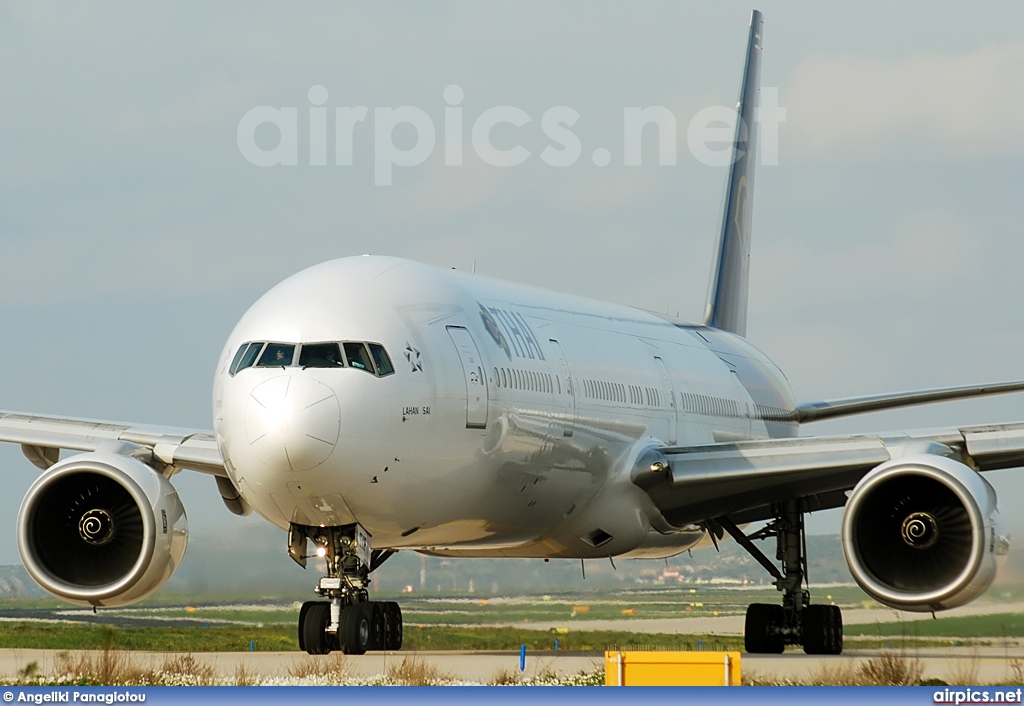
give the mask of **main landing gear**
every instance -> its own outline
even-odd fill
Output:
[[[783,593],[782,605],[770,604],[751,604],[747,610],[745,624],[745,648],[748,653],[782,653],[786,645],[802,645],[806,654],[839,655],[843,647],[843,632],[841,612],[839,606],[810,604],[810,591],[804,587],[807,575],[805,538],[803,516],[797,501],[788,501],[776,508],[776,519],[753,535],[747,536],[729,518],[719,518],[713,522],[727,532],[775,577],[774,586]],[[781,571],[751,541],[772,536],[777,540],[776,558],[782,565]]]
[[[305,568],[307,540],[312,540],[316,549],[316,556],[325,558],[328,575],[321,578],[314,592],[325,600],[304,602],[300,610],[298,624],[298,638],[300,649],[312,655],[324,655],[336,650],[349,654],[362,654],[371,650],[400,650],[403,639],[403,627],[401,610],[397,603],[369,601],[367,589],[369,573],[377,568],[392,555],[394,551],[370,551],[369,535],[358,525],[335,527],[315,527],[292,525],[289,532],[289,555]]]

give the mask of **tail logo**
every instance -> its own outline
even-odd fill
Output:
[[[749,222],[749,191],[747,178],[744,176],[740,178],[737,187],[737,195],[734,210],[733,208],[732,220],[735,232],[739,234],[745,238],[747,234],[747,225]]]

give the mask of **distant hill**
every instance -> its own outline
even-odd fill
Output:
[[[513,591],[582,590],[682,583],[746,583],[770,585],[771,579],[765,570],[733,541],[724,541],[719,550],[704,548],[663,560],[616,560],[614,568],[609,560],[586,560],[584,578],[580,560],[554,559],[547,563],[541,559],[440,559],[403,551],[392,557],[373,576],[373,589],[390,593],[411,590],[415,592],[475,592],[486,596]],[[247,519],[214,536],[192,536],[183,563],[163,591],[197,597],[230,595],[249,598],[293,596],[297,601],[312,596],[312,590],[321,573],[313,559],[305,572],[286,555],[284,532],[255,519]],[[809,574],[812,583],[852,583],[838,535],[808,536]],[[20,565],[0,567],[0,598],[44,596]],[[1001,582],[1024,580],[1024,552],[1013,552],[1001,569]],[[769,558],[774,558],[774,543],[765,541],[758,544]]]
[[[442,559],[401,551],[390,559],[373,575],[373,589],[392,593],[410,589],[416,592],[476,592],[485,595],[516,591],[542,591],[548,589],[586,590],[628,586],[710,582],[771,583],[768,574],[733,541],[722,542],[720,552],[708,547],[664,560],[617,560],[614,568],[608,559],[585,561],[586,579],[579,560],[555,559],[545,563],[542,559]],[[312,595],[312,589],[321,574],[313,559],[305,572],[286,555],[284,532],[257,520],[246,520],[215,536],[192,536],[184,560],[163,591],[198,597],[229,594],[257,598],[267,596],[294,596],[296,600]],[[817,583],[851,582],[836,535],[808,537],[811,579]],[[0,567],[0,598],[44,595],[20,565]],[[775,554],[772,545],[761,548],[770,558]]]
[[[22,565],[0,566],[0,599],[36,598],[47,595],[31,578]]]

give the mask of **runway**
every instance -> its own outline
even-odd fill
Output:
[[[517,674],[527,678],[550,672],[565,676],[603,669],[603,653],[586,654],[558,652],[528,653],[526,671],[519,672],[519,652],[397,652],[342,657],[346,674],[362,677],[383,674],[409,657],[436,666],[441,673],[461,682],[484,684],[494,681],[498,673]],[[1017,640],[1002,641],[992,638],[994,646],[915,649],[907,652],[908,657],[921,659],[925,677],[953,681],[965,674],[974,674],[973,683],[994,683],[1021,679],[1024,666],[1024,642]],[[743,630],[743,615],[670,619],[565,620],[553,622],[507,623],[513,627],[543,630],[567,627],[574,632],[590,630],[627,630],[638,634],[663,633],[741,635]],[[782,655],[742,655],[744,675],[775,680],[806,681],[812,674],[856,665],[878,655],[876,650],[857,650],[855,641],[849,641],[847,651],[840,657],[808,656],[795,651]],[[230,683],[241,667],[250,672],[287,683],[293,674],[317,659],[298,652],[239,652],[231,653],[194,653],[196,660],[211,666],[217,677]],[[35,661],[44,675],[54,675],[56,650],[5,649],[0,650],[0,675],[15,676]],[[931,619],[926,615],[877,608],[844,610],[844,622],[848,625]],[[1024,612],[1024,603],[1002,603],[985,601],[944,612],[942,617]],[[7,611],[7,619],[67,620],[70,616],[41,611]],[[130,657],[137,664],[159,666],[175,655],[168,653],[133,652]],[[136,625],[147,621],[134,618],[123,622]],[[893,645],[899,648],[899,638],[893,638]]]
[[[745,617],[741,614],[712,617],[661,618],[640,618],[605,620],[589,620],[576,618],[558,621],[531,621],[528,625],[531,629],[548,630],[567,626],[574,631],[599,630],[625,630],[638,633],[699,634],[739,635],[743,633]],[[870,625],[876,623],[910,623],[914,621],[931,620],[931,614],[892,610],[880,606],[872,609],[843,609],[843,625]],[[986,601],[974,603],[937,614],[942,618],[1003,613],[1024,613],[1024,602],[1009,602],[1003,603]],[[504,627],[528,627],[523,623],[500,623]]]
[[[525,628],[541,631],[548,631],[559,628],[568,628],[573,631],[604,630],[644,633],[741,635],[744,628],[744,617],[741,613],[732,615],[668,618],[627,617],[604,620],[593,620],[577,617],[548,621],[477,623],[473,626]],[[0,612],[0,622],[45,621],[94,623],[119,627],[196,626],[219,621],[185,615],[173,617],[154,617],[145,611],[106,610],[96,613],[80,608],[63,606],[54,608],[8,609]],[[879,606],[871,609],[843,609],[843,625],[870,625],[875,623],[910,622],[932,619],[929,614],[893,610]],[[977,601],[971,604],[940,613],[941,618],[1002,613],[1024,613],[1024,602]],[[414,621],[409,621],[409,628],[418,624]]]
[[[436,666],[440,673],[459,683],[486,684],[494,682],[499,675],[518,675],[529,678],[545,674],[569,675],[603,670],[603,654],[527,653],[526,670],[520,672],[520,654],[516,652],[392,652],[340,657],[346,675],[362,677],[384,674],[409,659]],[[919,659],[924,669],[923,677],[952,682],[962,679],[971,684],[993,684],[1021,679],[1024,662],[1024,647],[1015,643],[1004,647],[968,647],[910,650],[902,654],[911,659]],[[311,660],[334,660],[337,656],[313,657],[297,652],[233,652],[229,653],[197,653],[192,656],[200,663],[210,665],[215,675],[230,684],[241,669],[272,683],[297,683],[295,675],[308,670]],[[838,657],[809,656],[796,652],[779,655],[742,655],[742,670],[746,679],[805,682],[810,676],[857,665],[880,654],[873,650],[851,650]],[[55,661],[57,650],[2,649],[0,653],[0,674],[13,678],[34,661],[43,675],[56,676]],[[177,656],[173,653],[134,652],[129,657],[135,665],[157,667]]]

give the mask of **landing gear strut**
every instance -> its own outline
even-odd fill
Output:
[[[314,592],[324,600],[303,602],[298,619],[298,637],[300,649],[312,655],[322,655],[338,649],[347,654],[363,654],[369,650],[397,650],[401,648],[403,639],[401,610],[396,602],[370,602],[368,595],[369,574],[390,557],[394,551],[371,551],[369,536],[361,526],[319,527],[292,525],[289,532],[289,555],[305,568],[307,540],[311,540],[316,548],[316,556],[325,558],[328,574],[320,579]]]
[[[797,500],[792,500],[777,506],[775,520],[751,536],[746,536],[729,518],[718,518],[715,522],[727,532],[775,577],[774,586],[783,593],[782,605],[764,604],[753,604],[748,607],[745,623],[745,648],[748,653],[782,653],[786,645],[802,645],[806,654],[841,654],[843,645],[842,615],[838,606],[810,604],[810,590],[805,585],[807,575],[805,535],[803,517]],[[776,558],[782,565],[781,571],[751,541],[773,536],[777,540]]]

